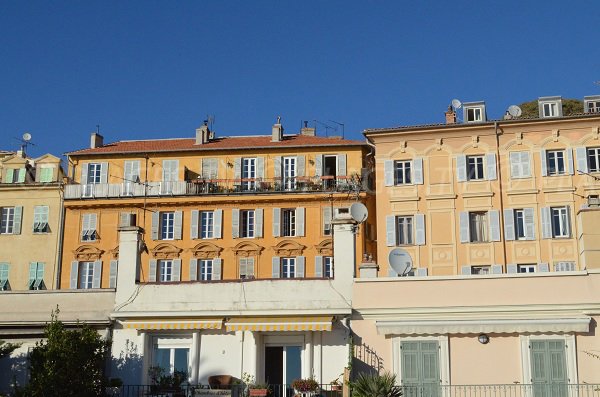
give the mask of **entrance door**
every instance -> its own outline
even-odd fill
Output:
[[[440,395],[439,345],[437,341],[403,341],[401,344],[401,376],[404,396],[433,397]]]
[[[286,345],[282,346],[265,346],[265,380],[271,387],[275,396],[280,397],[293,395],[293,390],[290,385],[293,380],[301,378],[301,358],[302,346],[296,345]]]
[[[534,397],[558,397],[567,395],[567,383],[568,383],[566,367],[565,346],[564,340],[530,340],[531,362],[531,368]]]

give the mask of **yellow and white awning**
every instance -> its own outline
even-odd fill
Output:
[[[318,317],[271,317],[249,318],[234,318],[226,322],[226,331],[316,331],[331,331],[333,318],[332,316],[320,316]]]
[[[217,319],[198,319],[172,320],[150,319],[131,321],[124,321],[123,324],[124,328],[142,330],[182,330],[205,329],[221,329],[223,325],[223,321],[222,317]]]

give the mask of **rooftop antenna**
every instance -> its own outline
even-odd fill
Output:
[[[508,107],[507,111],[510,118],[516,118],[521,116],[522,112],[521,108],[519,106],[515,105],[512,105]]]
[[[26,151],[28,145],[35,146],[35,144],[31,142],[32,136],[29,132],[25,132],[22,136],[21,138],[13,138],[15,139],[21,143],[20,148],[21,152],[25,155]]]
[[[329,120],[329,121],[334,123],[342,127],[342,137],[344,140],[345,136],[345,124],[343,123],[338,122],[333,120]]]
[[[325,127],[327,138],[329,135],[329,131],[330,129],[336,131],[337,133],[337,128],[333,126],[327,124],[315,119],[315,120],[312,121],[315,123],[315,131],[316,129],[316,125],[319,124]]]
[[[207,115],[206,118],[205,122],[206,122],[210,130],[212,131],[214,123],[215,123],[215,116],[213,115]]]

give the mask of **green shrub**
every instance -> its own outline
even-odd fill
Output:
[[[382,375],[376,374],[360,374],[355,381],[351,382],[352,394],[353,397],[398,397],[402,395],[401,389],[396,386],[396,376],[388,372],[383,373]]]

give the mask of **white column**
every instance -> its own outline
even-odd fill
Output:
[[[201,336],[200,331],[195,331],[192,335],[192,343],[190,355],[191,376],[190,379],[191,384],[198,384],[199,374],[200,349],[201,345]]]
[[[349,306],[351,304],[353,280],[355,275],[356,261],[356,237],[355,233],[357,226],[356,221],[348,217],[342,217],[332,220],[334,231],[333,235],[334,273],[334,278],[331,282],[336,291],[340,292],[348,302]]]
[[[312,339],[312,331],[307,331],[305,335],[304,356],[302,368],[302,378],[307,378],[312,377],[313,373],[313,367],[312,352],[313,348]]]
[[[322,378],[322,337],[323,331],[315,331],[317,332],[312,332],[313,336],[314,352],[314,357],[313,361],[314,367],[314,375],[317,381],[321,384],[325,383]]]
[[[140,382],[144,385],[149,384],[148,371],[151,365],[150,359],[152,352],[151,338],[144,332],[140,332],[139,337],[140,346],[142,347],[142,370]]]
[[[128,227],[119,227],[119,253],[117,273],[117,285],[115,299],[115,307],[117,308],[131,297],[136,287],[136,280],[140,265],[140,258],[138,245],[141,238],[142,229],[138,227]]]
[[[254,332],[250,331],[241,331],[244,333],[243,356],[243,371],[249,374],[255,376],[258,382],[260,377],[259,378],[258,370],[260,367],[259,363],[258,348],[260,338],[258,334]]]

